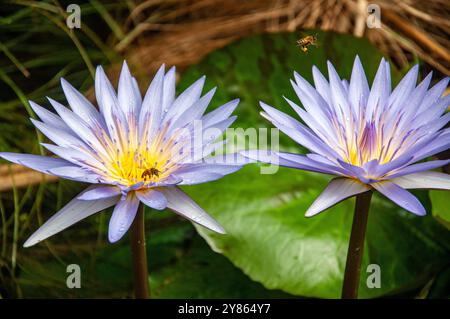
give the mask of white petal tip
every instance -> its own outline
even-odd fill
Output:
[[[113,244],[120,240],[120,238],[115,238],[108,236],[108,239],[109,243]]]
[[[420,217],[426,216],[427,212],[426,214],[426,210],[416,210],[418,211],[414,211],[413,213],[418,216],[422,216]]]
[[[84,193],[85,194],[82,194],[76,197],[78,200],[82,200],[86,201],[89,200],[93,200],[93,199],[89,197],[89,196]]]
[[[33,246],[39,242],[40,242],[40,240],[36,240],[33,236],[28,239],[27,239],[23,245],[24,248],[28,248],[32,246]]]
[[[203,218],[203,220],[191,220],[194,222],[210,230],[220,234],[226,234],[226,232],[224,228],[211,216],[209,215],[205,215]]]
[[[308,210],[305,214],[306,219],[307,218],[310,218],[318,214],[319,212],[320,214],[320,211],[312,210]]]
[[[108,239],[109,243],[113,244],[119,241],[123,238],[126,233],[125,231],[125,233],[117,234],[112,233],[108,233]]]
[[[209,228],[211,230],[217,233],[222,235],[226,235],[227,233],[223,227],[217,224],[213,227]]]

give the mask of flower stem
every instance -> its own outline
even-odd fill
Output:
[[[134,280],[134,290],[136,299],[147,299],[150,297],[148,281],[148,275],[147,260],[145,236],[145,229],[144,206],[140,204],[137,214],[132,225],[131,236],[131,243],[133,264]]]
[[[369,209],[372,195],[372,191],[366,192],[356,196],[356,202],[350,239],[347,256],[342,293],[342,299],[356,299],[358,295],[358,291],[360,276],[361,265],[363,253],[365,234],[367,225]]]

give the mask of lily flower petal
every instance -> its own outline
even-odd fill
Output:
[[[139,204],[139,200],[133,192],[130,192],[126,197],[122,197],[122,199],[117,203],[115,207],[109,223],[108,234],[108,238],[111,243],[114,243],[121,239],[128,230],[132,223],[136,215],[138,208]]]
[[[65,167],[73,165],[65,160],[58,158],[36,155],[5,152],[0,152],[0,157],[1,157],[11,162],[22,165],[43,173],[50,174],[49,170],[54,169],[60,167]]]
[[[173,67],[165,74],[164,78],[163,91],[162,106],[163,118],[167,112],[170,106],[171,106],[175,99],[176,87],[176,69],[177,68]]]
[[[381,182],[373,183],[372,186],[382,194],[394,202],[401,207],[415,214],[423,217],[426,213],[425,209],[418,199],[413,195],[401,187],[392,182],[388,181],[383,181]]]
[[[136,192],[136,195],[141,202],[150,207],[158,210],[162,210],[166,208],[167,206],[167,200],[164,195],[160,191],[153,189],[143,189]]]
[[[187,109],[191,106],[200,98],[201,94],[205,81],[205,77],[203,76],[195,82],[176,98],[172,105],[169,109],[165,116],[164,121],[174,120]]]
[[[28,239],[24,244],[24,247],[29,247],[65,229],[79,221],[89,216],[112,206],[118,201],[119,196],[90,201],[82,200],[75,198],[54,215],[46,222],[34,233]]]
[[[220,224],[216,221],[209,215],[199,206],[187,195],[183,191],[177,187],[167,187],[159,189],[163,193],[167,200],[167,207],[174,211],[180,215],[188,219],[213,231],[223,234],[225,234],[225,231]]]
[[[366,105],[369,95],[370,91],[366,76],[365,75],[363,67],[360,60],[358,56],[355,59],[351,76],[349,87],[349,100],[352,106],[354,114],[357,114],[359,109],[360,105]]]
[[[77,166],[62,166],[64,167],[59,167],[48,169],[46,173],[67,179],[81,182],[92,183],[101,183],[102,181],[101,176],[95,174],[81,167]]]
[[[61,130],[63,130],[69,133],[73,132],[61,118],[55,114],[40,106],[32,101],[29,101],[31,107],[38,117],[45,123],[57,128]]]
[[[79,149],[88,149],[88,146],[77,137],[66,131],[68,130],[64,130],[46,123],[41,122],[33,119],[30,119],[37,129],[43,133],[47,137],[55,143],[60,146],[65,147],[75,147]]]
[[[90,127],[94,128],[99,127],[105,127],[105,123],[99,112],[97,110],[90,102],[90,101],[65,80],[61,77],[61,85],[67,100],[74,113],[78,115],[86,121]]]
[[[306,217],[310,217],[315,215],[336,204],[345,199],[350,197],[370,190],[371,188],[367,185],[355,180],[344,178],[336,178],[331,181],[325,189],[308,209],[305,214]]]
[[[428,172],[421,172],[403,176],[391,179],[391,183],[392,182],[401,187],[405,189],[437,189],[450,190],[450,175],[443,173],[430,171]]]
[[[229,117],[230,117],[233,112],[236,108],[239,103],[240,99],[236,99],[227,103],[208,113],[202,118],[202,123],[205,128],[209,127],[215,124],[225,120]]]
[[[155,133],[161,122],[162,114],[163,91],[164,81],[164,71],[165,67],[163,64],[159,69],[151,83],[147,91],[143,100],[141,109],[139,117],[139,136],[144,139],[150,141],[154,138]]]
[[[104,185],[92,185],[89,187],[79,195],[76,197],[80,200],[93,200],[106,198],[115,197],[119,196],[121,193],[120,188],[116,186]]]
[[[434,161],[430,161],[416,164],[410,165],[404,168],[399,169],[398,171],[391,174],[389,176],[390,179],[402,176],[420,172],[430,170],[447,165],[450,161],[450,160],[436,160]]]
[[[127,64],[124,60],[123,64],[119,79],[118,92],[118,100],[119,104],[122,109],[124,114],[128,121],[128,122],[132,121],[136,121],[141,107],[142,99],[139,91],[136,92],[134,81]]]

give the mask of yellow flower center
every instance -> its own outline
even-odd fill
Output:
[[[143,182],[145,184],[157,182],[166,178],[176,170],[178,166],[177,163],[186,157],[186,153],[183,153],[182,143],[178,141],[180,134],[176,132],[169,137],[171,138],[166,137],[167,128],[159,131],[155,137],[149,142],[145,139],[138,141],[136,128],[129,131],[127,138],[121,129],[120,136],[113,143],[110,139],[103,137],[103,141],[106,145],[107,155],[102,155],[101,160],[104,167],[103,174],[109,181],[116,182],[125,186],[131,186],[135,184]]]

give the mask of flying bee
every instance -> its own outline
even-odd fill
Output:
[[[297,44],[304,53],[308,53],[308,46],[312,45],[317,46],[317,34],[315,35],[309,35],[297,40]]]
[[[144,180],[150,179],[154,176],[159,177],[160,172],[157,168],[153,167],[149,169],[145,169],[141,176]]]

